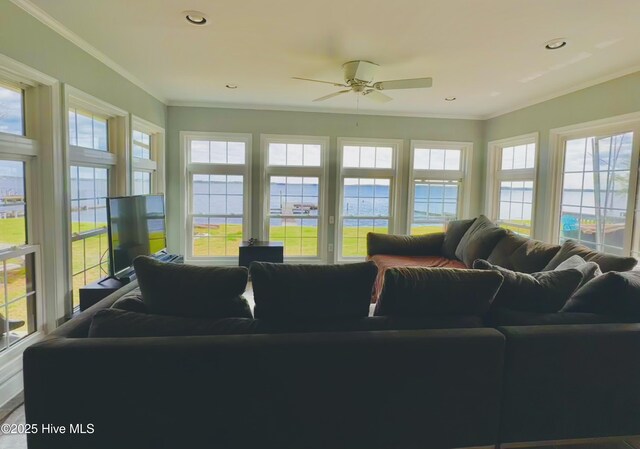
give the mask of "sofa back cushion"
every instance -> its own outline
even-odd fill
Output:
[[[489,263],[518,272],[529,273],[539,272],[543,270],[560,249],[560,245],[552,245],[539,241],[520,236],[508,230],[506,235],[499,241],[487,259]]]
[[[376,305],[374,316],[425,316],[464,315],[481,317],[485,315],[502,283],[503,276],[496,272],[461,269],[408,267],[399,267],[386,269],[383,291]]]
[[[583,279],[582,273],[575,269],[534,273],[530,274],[516,272],[491,264],[484,260],[475,260],[473,267],[479,270],[491,270],[496,271],[503,275],[504,281],[492,305],[493,308],[503,307],[526,312],[553,313],[559,311]]]
[[[204,318],[252,317],[250,306],[242,295],[245,290],[248,276],[247,268],[241,267],[206,267],[178,264],[163,263],[149,257],[142,256],[134,259],[134,266],[143,299],[149,313],[163,315]]]
[[[339,265],[300,265],[253,262],[250,267],[255,303],[254,313],[256,318],[284,321],[337,319],[365,317],[368,315],[377,268],[374,262],[369,262]]]
[[[457,259],[456,254],[456,250],[462,238],[475,221],[477,219],[473,218],[473,219],[458,220],[450,221],[447,226],[442,246],[442,255],[449,259]]]
[[[440,256],[445,235],[443,232],[421,235],[409,236],[411,235],[392,235],[369,232],[367,235],[367,252],[368,256],[381,255],[422,256]]]
[[[507,235],[507,230],[497,226],[484,215],[480,215],[469,228],[460,241],[455,251],[456,257],[464,262],[467,267],[472,267],[473,263],[476,259],[486,259],[491,253],[502,238]]]
[[[566,240],[559,251],[547,265],[543,271],[553,270],[561,263],[573,255],[578,255],[587,261],[596,262],[604,274],[610,271],[617,271],[619,272],[632,270],[637,264],[637,260],[633,257],[624,257],[601,253],[590,249],[574,240]]]
[[[563,308],[562,312],[575,312],[592,313],[624,317],[629,319],[640,320],[640,271],[630,271],[626,272],[608,272],[588,282],[574,293]]]
[[[603,274],[599,266],[594,262],[588,262],[578,255],[574,255],[569,258],[556,267],[553,271],[559,271],[569,269],[575,269],[581,272],[583,276],[583,278],[578,287],[579,288],[595,278]]]

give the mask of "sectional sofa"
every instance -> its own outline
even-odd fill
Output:
[[[507,326],[494,323],[491,309],[512,274],[496,269],[386,268],[384,287],[375,316],[368,316],[371,293],[378,271],[373,262],[337,266],[251,265],[256,308],[247,312],[241,295],[247,275],[243,268],[170,267],[137,258],[138,282],[132,283],[74,318],[24,353],[25,400],[27,423],[94,424],[93,434],[29,434],[29,448],[172,448],[176,447],[372,449],[504,447],[640,435],[640,323],[640,315],[630,306],[640,291],[640,277],[613,272],[597,277],[620,290],[610,290],[609,300],[618,306],[591,312],[515,313],[529,325]],[[512,264],[521,264],[518,254],[537,254],[526,241],[525,249],[507,252]],[[574,307],[590,303],[573,292]],[[601,257],[602,272],[617,260]],[[445,236],[421,238],[430,243],[448,241]],[[390,240],[373,238],[374,246],[389,245]],[[576,277],[575,269],[569,269],[564,278]]]

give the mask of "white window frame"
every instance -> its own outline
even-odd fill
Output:
[[[406,212],[407,221],[405,232],[410,235],[413,221],[413,215],[415,196],[415,188],[416,180],[455,181],[459,181],[460,185],[458,195],[457,220],[470,216],[471,202],[471,192],[473,152],[473,142],[467,142],[445,141],[421,140],[411,140],[410,144],[408,204]],[[414,169],[415,148],[454,150],[461,150],[460,170],[434,170]]]
[[[536,227],[536,216],[538,180],[538,168],[540,159],[539,140],[539,133],[535,132],[518,136],[488,142],[486,181],[485,190],[485,214],[492,220],[497,222],[499,217],[500,203],[500,189],[502,181],[533,181],[532,205],[530,234],[531,238],[536,238],[537,234]],[[535,144],[535,155],[534,168],[503,170],[501,169],[502,157],[502,149],[525,144]]]
[[[640,112],[632,113],[559,128],[551,129],[549,133],[550,145],[549,173],[551,174],[550,211],[547,224],[546,240],[557,244],[560,238],[560,217],[564,177],[565,147],[567,141],[580,138],[629,132],[633,132],[632,155],[630,163],[630,171],[629,194],[627,209],[626,228],[632,230],[626,235],[623,249],[624,254],[640,256],[640,221],[637,216],[640,193],[638,189],[638,183],[640,159]]]
[[[61,185],[64,178],[61,172],[60,124],[59,117],[61,109],[59,82],[55,79],[0,53],[0,78],[6,83],[21,87],[24,92],[23,110],[24,124],[24,137],[0,132],[0,158],[25,162],[25,178],[27,201],[27,237],[29,244],[2,251],[1,260],[33,253],[35,258],[36,326],[35,332],[19,341],[0,354],[0,405],[13,397],[22,390],[22,354],[26,348],[44,337],[47,332],[55,327],[64,298],[64,292],[59,282],[58,273],[63,273],[60,266],[55,263],[62,255],[63,247],[58,232],[65,217],[59,207],[63,194],[56,181]],[[47,233],[42,223],[47,216]]]
[[[103,101],[69,85],[64,85],[64,106],[63,120],[66,154],[66,196],[67,228],[68,240],[67,244],[68,282],[67,288],[70,313],[74,311],[72,294],[73,290],[72,243],[79,238],[72,239],[70,181],[70,166],[84,166],[96,168],[104,168],[108,170],[108,195],[113,196],[126,195],[128,191],[128,184],[130,177],[130,171],[127,163],[131,138],[128,112]],[[69,116],[68,112],[70,108],[77,108],[107,119],[108,146],[107,151],[84,148],[70,144],[69,127]],[[82,238],[90,238],[107,232],[107,226],[102,230],[95,230],[84,232]],[[75,302],[79,303],[79,297]]]
[[[334,245],[337,262],[356,262],[365,260],[367,256],[343,256],[342,251],[343,230],[344,178],[390,178],[388,234],[398,233],[399,220],[395,217],[399,217],[400,209],[400,187],[403,183],[403,172],[401,166],[404,141],[399,139],[365,138],[353,138],[337,137],[337,173],[335,235]],[[343,155],[345,146],[358,146],[391,147],[393,152],[392,168],[356,168],[343,166]],[[385,220],[385,217],[371,218]],[[371,217],[362,217],[365,220]]]
[[[268,240],[270,212],[269,208],[270,198],[270,187],[269,180],[270,176],[295,177],[315,177],[319,178],[318,221],[318,255],[313,257],[305,256],[284,256],[284,262],[305,263],[325,263],[328,257],[327,244],[328,216],[328,189],[329,179],[328,175],[329,157],[329,137],[323,136],[281,135],[272,134],[261,134],[260,139],[262,174],[260,185],[260,198],[262,198],[261,219],[261,226],[259,232],[259,240]],[[320,167],[300,166],[269,166],[268,162],[269,152],[269,147],[271,143],[321,145]]]
[[[165,177],[164,173],[165,159],[165,130],[162,128],[152,123],[134,116],[132,116],[131,133],[131,142],[129,146],[131,149],[129,162],[131,166],[130,175],[130,187],[128,190],[132,195],[134,192],[134,172],[137,171],[147,172],[151,174],[151,194],[165,193]],[[149,135],[150,139],[149,149],[150,153],[150,159],[137,158],[133,156],[133,131],[140,131]]]
[[[245,133],[181,131],[180,136],[181,147],[180,156],[180,171],[181,175],[180,192],[181,228],[180,246],[186,262],[199,265],[237,265],[239,258],[232,256],[220,256],[198,257],[193,256],[193,242],[191,238],[193,226],[193,221],[191,213],[192,190],[191,175],[196,174],[202,174],[239,175],[243,176],[243,240],[248,240],[251,228],[251,169],[252,135]],[[189,154],[192,140],[213,140],[243,142],[245,146],[245,163],[230,165],[203,163],[191,163]]]

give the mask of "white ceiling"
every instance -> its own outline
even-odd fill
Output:
[[[350,112],[356,111],[356,95],[345,95],[317,104],[310,100],[337,90],[332,86],[292,80],[292,76],[342,81],[341,63],[362,58],[380,64],[377,80],[432,76],[434,88],[387,92],[395,101],[379,105],[360,97],[360,111],[378,114],[483,118],[505,112],[640,69],[640,0],[399,0],[384,2],[360,0],[214,0],[30,0],[37,6],[143,83],[146,88],[170,104],[197,104],[235,107]],[[187,24],[181,12],[187,9],[208,13],[211,25],[200,27]],[[562,50],[545,51],[544,42],[557,37],[566,37],[570,43]],[[240,86],[235,90],[224,88],[227,82]],[[451,103],[443,100],[450,95],[458,98]]]

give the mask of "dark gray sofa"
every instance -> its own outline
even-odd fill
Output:
[[[52,333],[46,340],[27,349],[24,355],[25,402],[27,423],[94,424],[95,432],[89,435],[28,435],[30,449],[119,448],[153,449],[182,447],[249,448],[387,449],[493,446],[498,439],[503,380],[504,334],[489,328],[387,331],[132,338],[86,338],[92,316],[99,310],[109,307],[121,296],[136,287],[134,283],[98,303]]]

